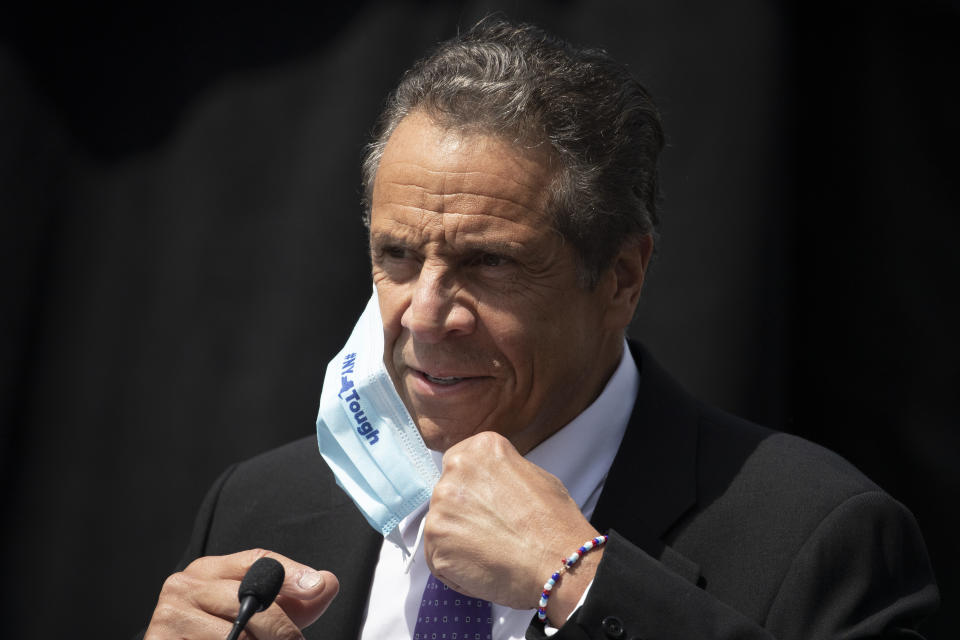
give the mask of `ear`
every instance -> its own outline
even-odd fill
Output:
[[[629,240],[622,246],[611,267],[608,275],[613,278],[614,285],[611,290],[606,321],[607,327],[614,330],[625,330],[632,320],[639,300],[645,276],[653,251],[653,238],[650,233]]]

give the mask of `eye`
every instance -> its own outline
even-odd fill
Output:
[[[508,259],[500,255],[489,253],[483,253],[478,256],[476,260],[477,264],[487,267],[496,267],[504,265]]]
[[[389,245],[381,248],[381,254],[382,256],[394,259],[403,259],[408,256],[406,250],[402,247],[394,245]]]

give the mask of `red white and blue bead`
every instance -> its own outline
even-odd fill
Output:
[[[602,546],[607,540],[609,536],[601,535],[586,542],[573,553],[569,556],[561,559],[562,565],[559,570],[551,575],[544,585],[538,605],[537,612],[538,618],[542,621],[546,621],[546,606],[552,590],[563,574],[575,564],[579,561],[582,556],[595,548]]]

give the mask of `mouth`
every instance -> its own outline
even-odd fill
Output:
[[[459,375],[439,375],[446,372],[437,371],[432,374],[422,370],[410,367],[409,371],[425,385],[425,389],[430,389],[434,392],[438,392],[445,389],[457,388],[467,386],[485,376]]]
[[[440,385],[452,385],[462,381],[466,378],[463,377],[452,376],[448,377],[439,377],[433,376],[424,372],[419,372],[425,379],[432,383]]]

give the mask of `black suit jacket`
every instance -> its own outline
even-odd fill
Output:
[[[611,536],[586,602],[554,639],[593,638],[808,638],[917,637],[911,630],[938,605],[938,595],[922,538],[911,513],[836,454],[798,438],[768,430],[703,405],[684,392],[640,346],[630,345],[640,370],[640,387],[631,420],[593,516],[593,525]],[[198,556],[226,554],[258,546],[273,550],[316,568],[328,569],[339,577],[342,590],[323,617],[305,632],[306,637],[329,640],[357,638],[381,541],[341,490],[318,453],[315,438],[309,437],[227,469],[205,497],[182,567]],[[527,638],[542,637],[542,626],[532,623]]]

